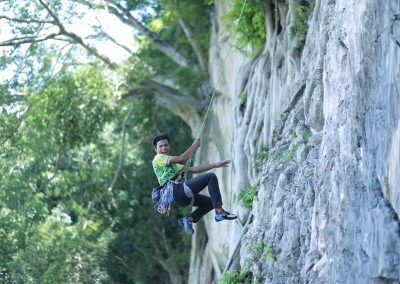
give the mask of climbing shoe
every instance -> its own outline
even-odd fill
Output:
[[[224,211],[221,213],[216,212],[215,217],[215,221],[219,222],[225,220],[232,220],[237,218],[238,217],[234,214]]]
[[[192,223],[190,222],[188,218],[181,218],[177,220],[179,221],[178,222],[180,226],[184,229],[185,233],[189,235],[193,235],[194,231],[192,227]]]

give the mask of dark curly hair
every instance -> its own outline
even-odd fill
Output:
[[[162,134],[155,136],[152,141],[153,146],[155,147],[157,146],[157,142],[165,139],[169,142],[170,140],[169,135],[165,134]]]

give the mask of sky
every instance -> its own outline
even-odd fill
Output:
[[[128,47],[132,50],[136,50],[136,46],[134,36],[135,31],[130,27],[124,24],[116,18],[117,17],[105,11],[94,12],[88,13],[88,17],[87,22],[83,21],[83,25],[75,27],[71,27],[75,32],[79,33],[85,30],[87,33],[91,33],[88,24],[95,19],[99,20],[103,29],[120,43]],[[130,54],[125,50],[111,42],[96,42],[95,45],[98,50],[103,54],[107,55],[111,60],[117,63],[127,58]]]

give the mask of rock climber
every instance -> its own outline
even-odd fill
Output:
[[[165,188],[170,187],[171,198],[167,200],[172,204],[178,206],[185,206],[192,205],[198,208],[192,212],[189,216],[181,218],[177,221],[188,235],[192,235],[194,231],[192,227],[192,223],[196,223],[207,213],[213,209],[215,210],[215,220],[218,222],[225,220],[232,220],[237,218],[237,216],[228,212],[223,209],[221,196],[217,176],[213,173],[205,173],[184,181],[182,177],[185,171],[185,164],[200,146],[200,139],[196,139],[192,144],[185,152],[178,156],[170,156],[170,137],[166,134],[162,134],[155,137],[152,141],[156,154],[152,162],[153,168],[158,180],[159,184]],[[231,161],[227,160],[205,165],[194,166],[186,168],[188,173],[202,173],[215,168],[227,167]],[[209,196],[198,194],[208,185]]]

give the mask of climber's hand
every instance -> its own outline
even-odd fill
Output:
[[[193,146],[195,151],[199,148],[201,143],[200,144],[200,139],[195,139],[193,143],[192,144],[192,148]]]
[[[228,167],[227,166],[232,162],[229,160],[224,160],[226,161],[222,161],[215,163],[214,164],[214,168]]]

